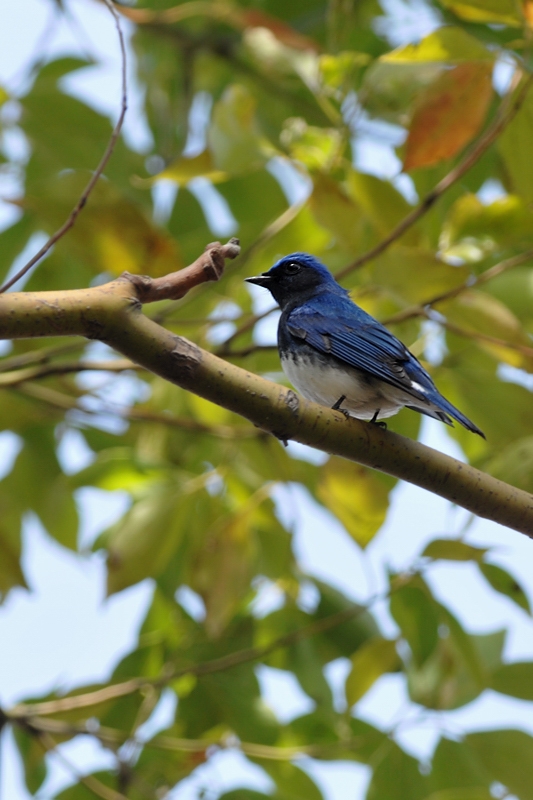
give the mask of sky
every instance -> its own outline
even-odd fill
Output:
[[[150,580],[105,600],[105,572],[102,554],[78,556],[58,546],[30,516],[24,528],[24,566],[32,591],[14,590],[0,609],[0,640],[3,644],[0,671],[0,704],[4,705],[57,688],[67,689],[91,681],[105,680],[111,668],[134,646],[137,630],[150,601],[152,589]],[[406,568],[434,535],[456,535],[468,521],[467,513],[416,487],[402,484],[395,489],[388,521],[363,556],[354,546],[345,530],[300,487],[284,486],[276,491],[279,516],[293,527],[295,549],[303,570],[340,588],[355,600],[364,601],[385,585],[386,567]],[[27,88],[26,71],[36,52],[47,58],[91,52],[98,64],[68,78],[66,89],[116,120],[120,95],[120,64],[115,27],[106,8],[92,0],[68,0],[69,21],[52,30],[50,20],[55,5],[49,0],[18,0],[3,7],[0,40],[0,83],[17,96]],[[532,705],[487,692],[467,707],[444,714],[420,713],[420,709],[409,702],[401,675],[382,677],[356,707],[357,715],[384,729],[397,728],[396,739],[409,752],[422,760],[429,758],[443,727],[453,736],[472,729],[510,726],[533,732]],[[467,629],[480,634],[508,627],[505,656],[509,660],[533,658],[533,627],[526,615],[509,601],[488,590],[472,564],[436,564],[429,570],[429,581],[436,596],[458,615]],[[271,785],[260,770],[248,764],[238,753],[219,753],[172,793],[172,800],[193,800],[202,786],[210,789],[209,799],[238,786],[267,790]],[[468,530],[469,543],[496,547],[494,561],[509,569],[526,588],[532,584],[533,546],[527,538],[485,520],[475,520]],[[369,771],[365,766],[346,762],[317,763],[304,758],[299,762],[316,780],[327,800],[361,799],[368,785]],[[126,494],[84,489],[77,494],[82,520],[82,541],[87,544],[126,509]],[[282,721],[306,712],[310,702],[288,673],[263,667],[257,669],[265,697]],[[390,143],[382,138],[378,148],[371,133],[358,144],[357,167],[392,178],[400,169]],[[22,785],[20,764],[9,735],[4,737],[0,781],[0,799],[23,800],[30,797]],[[426,34],[436,22],[418,2],[404,6],[397,0],[386,0],[385,8],[404,15],[394,34],[410,39],[414,30]],[[101,747],[80,738],[60,747],[64,755],[79,770],[88,772],[110,763]],[[130,75],[129,109],[124,132],[129,144],[144,152],[151,142],[140,111],[139,95]],[[463,460],[463,456],[440,422],[424,419],[422,442]],[[60,455],[66,472],[81,468],[89,456],[74,431],[63,441]],[[45,800],[72,781],[72,773],[56,762],[38,798]],[[164,697],[149,723],[147,732],[168,724],[174,707],[168,695]],[[346,659],[340,659],[328,666],[328,678],[340,701],[340,687],[349,667]],[[0,464],[5,472],[16,452],[16,441],[7,433],[0,435]],[[385,607],[375,607],[385,636],[397,631]],[[277,604],[276,589],[265,585],[261,600],[263,611]],[[0,229],[12,223],[15,213],[10,205],[0,202]],[[297,457],[320,459],[322,455],[291,442],[290,451]],[[198,599],[185,589],[179,599],[193,613],[198,612]],[[0,174],[0,198],[13,196],[17,187]],[[285,176],[294,199],[306,191]],[[266,341],[274,334],[272,320],[261,333]],[[221,229],[228,223],[221,208],[216,221]],[[197,190],[209,199],[210,187]],[[14,139],[12,148],[25,146]]]

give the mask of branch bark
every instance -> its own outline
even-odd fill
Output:
[[[284,440],[291,439],[376,469],[419,486],[441,496],[479,516],[491,519],[533,538],[533,496],[424,445],[354,418],[346,419],[343,414],[305,400],[292,391],[222,360],[184,338],[171,333],[142,314],[142,302],[153,295],[138,279],[126,274],[113,282],[94,288],[70,291],[30,293],[13,293],[0,296],[0,338],[22,338],[52,335],[78,335],[103,341],[139,365],[188,391],[195,393],[246,418],[258,427]],[[169,295],[174,297],[180,273],[174,273],[172,281],[158,284],[157,299],[163,299],[165,284]],[[216,243],[210,246],[229,257],[237,256],[238,246],[234,241],[225,246]],[[206,280],[205,270],[200,269],[196,276],[203,275]],[[185,283],[191,275],[185,270]]]

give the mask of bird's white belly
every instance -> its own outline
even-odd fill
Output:
[[[379,418],[390,417],[396,413],[405,405],[410,402],[409,395],[381,381],[362,374],[355,369],[349,368],[345,370],[305,356],[294,359],[290,354],[282,356],[281,361],[284,372],[292,383],[305,398],[331,408],[343,395],[345,398],[340,407],[359,419],[371,419],[379,409]]]

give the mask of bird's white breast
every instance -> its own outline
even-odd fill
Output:
[[[342,396],[346,397],[340,406],[354,416],[363,419],[371,419],[379,408],[379,418],[392,416],[409,401],[409,396],[402,391],[349,367],[345,369],[327,364],[325,359],[300,356],[296,360],[291,354],[287,353],[281,356],[283,370],[291,382],[304,397],[331,408]]]

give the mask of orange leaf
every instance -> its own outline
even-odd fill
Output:
[[[477,61],[461,63],[440,75],[421,95],[412,119],[406,145],[404,170],[430,166],[452,157],[466,145],[476,135],[484,121],[492,94],[492,65],[486,62]]]

